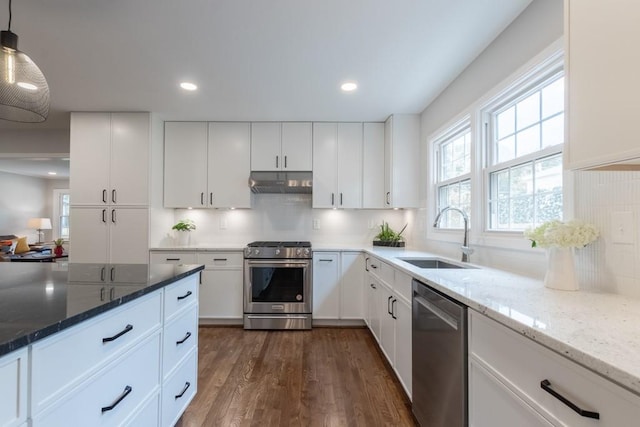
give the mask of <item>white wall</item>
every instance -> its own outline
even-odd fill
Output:
[[[69,130],[4,130],[0,132],[0,153],[7,154],[42,154],[46,153],[57,154],[68,154],[70,150],[70,145]]]

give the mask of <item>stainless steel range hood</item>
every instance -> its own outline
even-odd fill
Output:
[[[312,191],[312,172],[281,172],[255,171],[250,173],[249,181],[249,185],[253,193],[287,193],[310,194]]]

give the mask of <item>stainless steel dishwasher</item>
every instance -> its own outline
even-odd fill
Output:
[[[416,280],[412,281],[413,292],[412,313],[412,410],[421,427],[462,427],[468,425],[467,402],[467,324],[466,307]]]

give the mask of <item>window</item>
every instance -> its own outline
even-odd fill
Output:
[[[52,226],[54,239],[57,238],[69,239],[69,222],[70,200],[70,193],[68,189],[61,190],[59,189],[55,189],[53,198],[54,202],[53,211],[54,223]]]
[[[564,78],[561,63],[527,81],[526,89],[521,85],[502,97],[484,112],[486,132],[487,168],[486,172],[488,203],[488,230],[519,231],[552,219],[562,219],[563,208],[562,147],[564,140]]]
[[[470,215],[471,199],[471,131],[469,121],[467,118],[463,123],[453,127],[435,140],[436,153],[435,157],[437,174],[436,178],[437,212],[448,206],[457,207]],[[450,211],[445,213],[440,222],[440,228],[464,228],[462,215]]]

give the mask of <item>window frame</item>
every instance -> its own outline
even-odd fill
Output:
[[[60,221],[61,215],[61,200],[62,196],[66,194],[70,195],[70,189],[53,189],[53,211],[52,232],[53,240],[60,238],[62,238],[66,241],[69,241],[69,236],[61,237]]]

